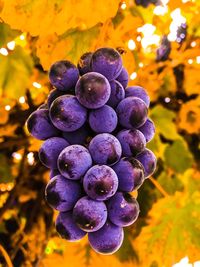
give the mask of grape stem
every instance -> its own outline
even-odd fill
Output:
[[[0,245],[0,250],[5,260],[8,267],[13,267],[13,265],[9,256],[7,252],[1,244]]]
[[[157,179],[156,181],[153,177],[149,177],[149,179],[152,183],[160,192],[164,197],[168,197],[169,195],[164,189],[157,181]]]

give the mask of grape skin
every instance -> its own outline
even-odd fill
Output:
[[[129,79],[129,76],[127,71],[123,66],[122,69],[119,75],[116,79],[123,87],[125,89],[127,87]]]
[[[125,98],[125,91],[123,87],[118,81],[114,80],[115,81],[111,81],[110,84],[111,88],[111,92],[110,97],[107,103],[106,104],[114,108],[118,105],[121,100]]]
[[[143,100],[147,106],[148,108],[150,104],[150,99],[146,91],[143,87],[137,86],[133,86],[131,87],[127,87],[125,91],[125,95],[126,99],[128,97],[137,97]]]

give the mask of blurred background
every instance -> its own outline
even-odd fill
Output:
[[[132,0],[128,1],[56,0],[49,1],[41,0],[0,0],[0,266],[75,267],[85,266],[124,267],[200,267],[200,154],[200,125],[200,0]],[[44,200],[44,188],[49,179],[49,172],[38,160],[37,151],[42,143],[29,135],[24,125],[28,115],[44,102],[51,88],[48,79],[48,71],[51,64],[60,59],[67,59],[76,64],[79,58],[84,52],[91,51],[104,46],[109,46],[118,49],[122,55],[124,64],[130,75],[129,85],[139,85],[145,87],[151,98],[149,116],[154,120],[156,127],[156,136],[148,145],[158,158],[157,170],[151,179],[147,179],[142,187],[135,194],[140,205],[141,213],[138,221],[126,230],[123,246],[114,256],[101,256],[91,250],[86,239],[76,243],[69,243],[59,238],[54,227],[56,215]]]

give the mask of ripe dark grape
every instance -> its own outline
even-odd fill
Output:
[[[103,227],[99,230],[88,234],[88,239],[91,246],[95,251],[101,254],[105,254],[109,255],[114,253],[121,247],[124,237],[124,233],[123,228],[120,227],[115,225],[108,221],[107,221]]]
[[[50,169],[50,179],[51,179],[56,176],[59,175],[60,175],[60,173],[58,169]]]
[[[162,38],[161,43],[159,47],[156,51],[156,60],[159,61],[163,61],[167,60],[169,55],[171,51],[171,44],[166,35],[165,34]]]
[[[73,216],[72,211],[69,211],[65,212],[60,212],[58,216],[57,217],[55,225],[56,229],[56,230],[61,237],[61,238],[65,239],[69,241],[76,241],[82,239],[86,234],[86,232],[85,232],[78,227],[73,219]]]
[[[44,109],[48,109],[48,107],[47,103],[44,103],[40,105],[37,109],[37,110]]]
[[[150,104],[150,99],[147,93],[143,87],[137,86],[133,86],[131,87],[127,87],[125,91],[125,97],[137,97],[143,100],[147,106],[148,108]]]
[[[47,139],[42,145],[39,151],[39,156],[40,160],[46,167],[54,169],[57,169],[57,160],[60,153],[65,147],[69,146],[69,144],[64,138],[58,137],[54,137]]]
[[[108,100],[110,96],[111,90],[110,85],[108,81],[104,76],[99,73],[94,72],[90,72],[85,74],[78,80],[78,81],[76,85],[75,92],[76,95],[79,102],[85,107],[89,109],[96,109],[102,107]]]
[[[146,142],[150,142],[153,138],[155,133],[155,126],[152,120],[148,118],[144,124],[139,128],[137,129],[141,132],[142,132],[146,139]]]
[[[111,222],[116,225],[121,227],[125,227],[130,225],[134,223],[137,219],[139,214],[140,208],[139,210],[139,205],[136,199],[131,196],[131,195],[127,193],[117,192],[114,196],[107,201],[108,216]]]
[[[57,210],[62,211],[68,211],[72,209],[82,194],[81,187],[79,183],[75,181],[72,181],[67,179],[61,175],[57,175],[50,180],[46,187],[45,192],[45,196],[47,201],[49,205]]]
[[[120,81],[120,83],[123,87],[125,89],[127,87],[129,79],[129,76],[127,71],[123,66],[122,69],[119,75],[116,79],[119,83]]]
[[[51,120],[54,125],[54,126],[63,131],[70,132],[74,131],[78,129],[85,123],[87,116],[87,111],[77,100],[75,96],[69,95],[65,95],[59,97],[54,100],[50,108],[50,116]]]
[[[89,123],[92,130],[97,133],[110,133],[115,130],[118,120],[117,115],[113,108],[109,107],[111,106],[104,105],[104,106],[98,109],[90,111],[89,116]]]
[[[144,101],[137,97],[127,97],[121,101],[117,107],[116,111],[118,116],[118,118],[120,125],[128,129],[132,129],[140,127],[144,124],[147,118],[147,114],[148,112],[147,107]]]
[[[114,80],[117,76],[118,77],[121,71],[122,67],[122,60],[120,55],[117,50],[116,50],[112,48],[100,48],[94,52],[92,56],[91,63],[92,71],[101,73],[102,74],[110,81],[110,80]]]
[[[65,60],[60,60],[62,61],[55,62],[51,67],[49,73],[49,78],[51,82],[51,84],[61,91],[64,91],[69,92],[67,91],[74,87],[75,87],[77,80],[78,82],[79,74],[78,70],[75,65],[70,62]]]
[[[128,157],[130,158],[123,158],[117,163],[113,166],[112,167],[116,174],[117,174],[119,183],[118,190],[121,191],[126,192],[130,192],[134,190],[137,190],[143,183],[145,178],[144,177],[144,168],[142,164],[136,159],[132,157]]]
[[[83,75],[91,71],[91,65],[90,67],[91,62],[92,54],[91,52],[87,52],[83,54],[80,58],[78,62],[78,66],[77,64],[79,71],[80,75]]]
[[[60,96],[64,95],[67,93],[62,91],[61,91],[57,89],[52,89],[54,90],[51,90],[48,96],[47,101],[48,108],[50,108],[51,105],[54,100]]]
[[[86,124],[83,125],[83,126],[75,131],[71,132],[63,132],[63,137],[71,144],[77,144],[82,145],[86,143],[87,142],[87,138],[89,137],[91,133],[88,125]]]
[[[105,165],[96,165],[94,166],[88,170],[84,177],[83,182],[84,189],[88,196],[95,200],[106,200],[109,198],[114,195],[117,190],[118,186],[118,178],[115,172],[109,167]]]
[[[99,134],[94,137],[91,141],[89,145],[89,150],[93,159],[94,162],[98,164],[106,164],[111,166],[112,165],[116,163],[120,158],[122,153],[122,149],[120,143],[117,138],[112,135],[107,133],[102,133],[104,134]]]
[[[125,98],[125,91],[123,87],[118,81],[114,80],[115,81],[111,81],[110,84],[111,88],[111,92],[110,97],[107,103],[107,105],[108,105],[114,108],[118,105],[121,100]]]
[[[145,150],[141,152],[141,153],[136,156],[136,159],[140,161],[142,164],[144,168],[145,172],[144,171],[145,175],[145,178],[147,178],[153,174],[156,168],[156,162],[157,162],[156,158],[154,154],[151,150],[147,149],[145,149]]]
[[[116,136],[120,143],[122,147],[122,155],[127,157],[136,155],[142,151],[143,151],[146,145],[146,140],[143,134],[143,133],[136,129],[131,129],[133,130],[123,130],[118,133],[117,136]]]
[[[92,159],[88,150],[84,147],[80,145],[71,145],[67,147],[60,153],[60,154],[58,158],[58,168],[61,174],[65,177],[69,179],[76,180],[80,179],[92,165]]]
[[[81,229],[87,232],[93,232],[99,230],[105,224],[107,217],[107,210],[106,205],[102,202],[93,200],[86,196],[78,200],[73,210],[73,216],[74,220],[79,227]]]
[[[45,140],[51,137],[60,135],[59,134],[59,130],[56,128],[54,126],[51,121],[49,117],[49,113],[47,109],[39,109],[35,111],[28,117],[27,122],[27,128],[31,135],[40,140]]]

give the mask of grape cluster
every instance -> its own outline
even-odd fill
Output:
[[[124,235],[123,228],[134,223],[139,216],[139,206],[137,201],[130,193],[140,187],[146,178],[152,175],[156,167],[156,158],[152,151],[146,148],[146,143],[153,138],[155,130],[154,124],[147,114],[150,100],[145,90],[139,86],[127,87],[128,81],[128,73],[122,65],[121,55],[113,48],[101,48],[92,53],[86,53],[80,58],[77,67],[68,61],[60,61],[53,64],[50,69],[49,74],[50,82],[55,88],[50,93],[46,102],[30,115],[27,121],[27,127],[32,136],[41,140],[45,140],[39,151],[39,157],[41,161],[50,171],[50,180],[46,187],[45,196],[48,204],[59,212],[56,222],[56,229],[62,238],[71,241],[79,240],[88,233],[89,243],[95,251],[104,254],[111,254],[118,250],[122,244]]]

